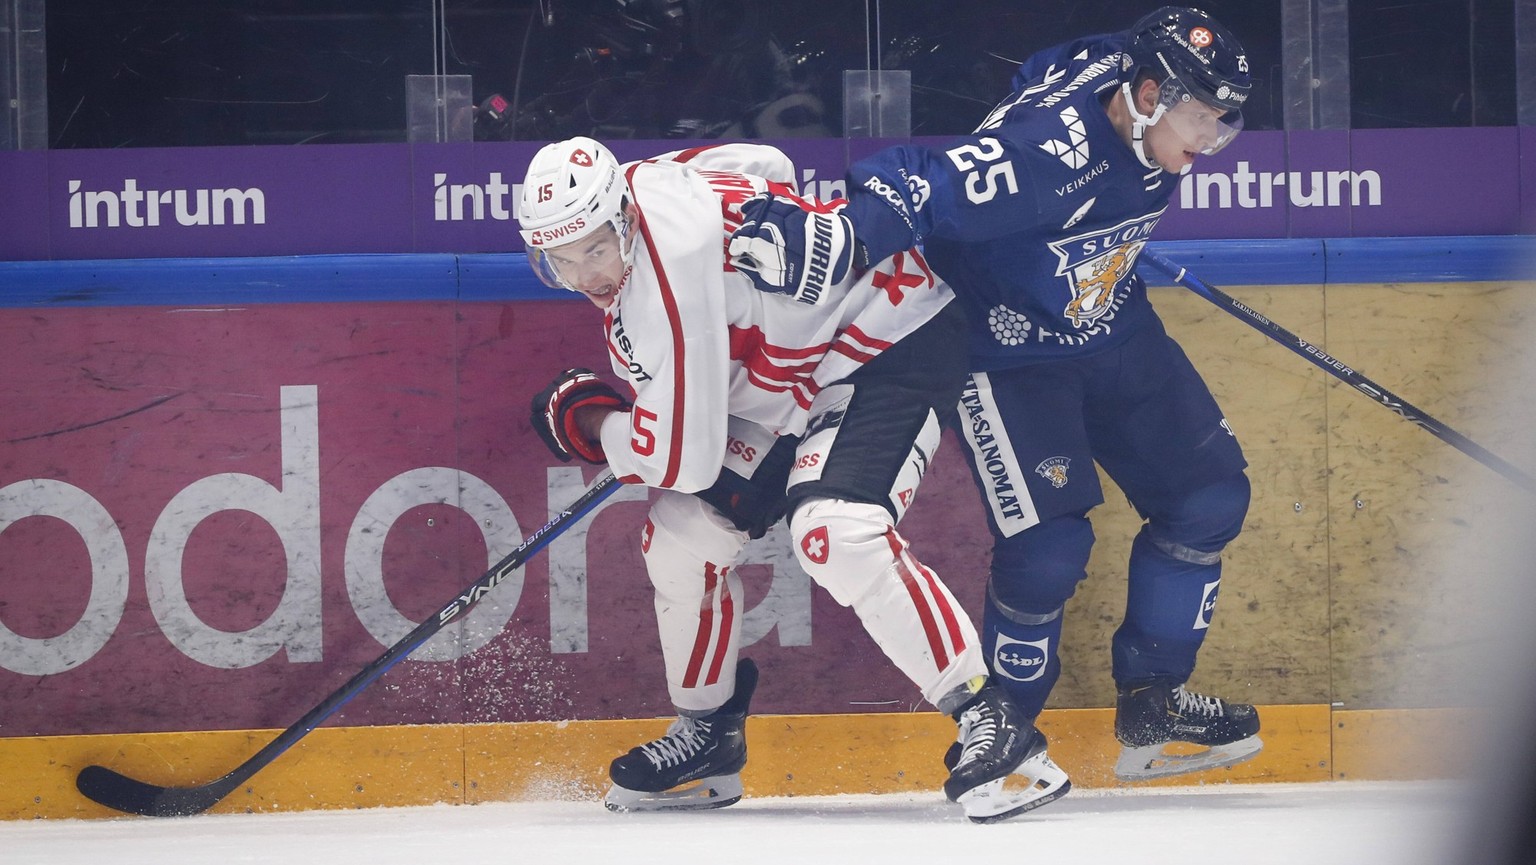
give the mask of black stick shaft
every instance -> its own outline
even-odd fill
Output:
[[[1182,285],[1210,301],[1320,368],[1358,390],[1393,412],[1427,431],[1530,492],[1536,493],[1536,480],[1512,464],[1403,399],[1327,353],[1318,346],[1303,339],[1174,263],[1160,253],[1144,248],[1141,257]]]
[[[446,625],[466,612],[513,572],[622,486],[612,473],[606,474],[566,509],[534,533],[464,590],[247,760],[222,778],[194,788],[161,787],[134,780],[102,766],[86,766],[77,777],[77,787],[89,798],[114,809],[151,816],[191,815],[207,810],[296,743],[403,658],[432,638]]]

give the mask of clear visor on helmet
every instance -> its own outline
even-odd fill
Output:
[[[1243,129],[1243,119],[1240,110],[1231,110],[1203,101],[1187,89],[1177,76],[1170,75],[1162,82],[1156,114],[1161,115],[1159,122],[1165,124],[1187,144],[1189,150],[1207,155],[1214,154],[1226,146]]]
[[[591,233],[568,243],[543,247],[529,247],[528,259],[536,276],[548,287],[577,291],[608,281],[618,282],[622,277],[626,264],[619,234],[612,222],[607,222]]]

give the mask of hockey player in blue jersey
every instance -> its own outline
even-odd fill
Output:
[[[1104,499],[1093,463],[1098,462],[1146,520],[1132,546],[1126,614],[1112,642],[1112,668],[1118,691],[1115,732],[1123,747],[1116,775],[1133,781],[1230,765],[1257,754],[1259,722],[1255,708],[1186,690],[1220,587],[1222,550],[1240,531],[1251,498],[1242,451],[1209,390],[1155,313],[1133,265],[1196,156],[1217,152],[1238,133],[1251,82],[1246,55],[1234,36],[1202,10],[1165,6],[1121,33],[1087,37],[1040,52],[1021,64],[1011,93],[971,135],[942,148],[892,147],[854,165],[848,175],[849,203],[835,212],[811,212],[786,199],[761,199],[742,208],[748,220],[730,241],[734,261],[761,288],[814,302],[828,280],[920,242],[934,270],[953,286],[969,317],[972,374],[963,395],[958,419],[995,540],[982,632],[991,668],[1032,716],[1039,715],[1060,672],[1059,649],[1064,605],[1084,577],[1094,536],[1087,513]],[[1176,741],[1205,747],[1195,753],[1164,753]]]

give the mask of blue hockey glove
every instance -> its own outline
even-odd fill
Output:
[[[627,409],[630,404],[616,390],[600,379],[590,370],[582,368],[567,369],[534,397],[531,406],[531,425],[554,455],[564,462],[569,462],[574,455],[591,464],[605,464],[606,458],[600,440],[590,440],[584,435],[576,421],[575,410],[588,406],[608,407],[617,410]]]
[[[842,207],[813,209],[817,205],[779,196],[764,194],[746,200],[739,208],[746,221],[732,235],[727,249],[731,264],[748,276],[760,291],[791,295],[797,301],[814,305],[826,295],[828,289],[846,279],[852,267],[856,242],[851,222],[839,212]]]

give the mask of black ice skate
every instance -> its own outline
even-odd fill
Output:
[[[943,787],[948,798],[962,805],[969,820],[979,823],[996,822],[1032,810],[1060,798],[1072,788],[1067,775],[1046,756],[1047,740],[1000,687],[989,683],[956,714],[960,737],[944,760],[952,772]],[[1028,786],[1005,789],[1005,782],[1013,775],[1023,776]]]
[[[1114,772],[1120,780],[1137,781],[1165,777],[1234,765],[1255,756],[1262,747],[1258,714],[1251,704],[1232,703],[1188,691],[1183,686],[1164,679],[1122,688],[1118,694],[1115,733],[1123,748]],[[1194,753],[1167,753],[1164,748],[1172,743],[1185,743],[1206,748]]]
[[[604,798],[605,808],[614,812],[713,809],[729,806],[740,800],[743,790],[739,774],[746,762],[745,724],[750,701],[759,676],[754,662],[744,658],[738,662],[734,696],[715,712],[699,719],[680,715],[663,737],[630,750],[610,763],[610,775],[613,785]]]

